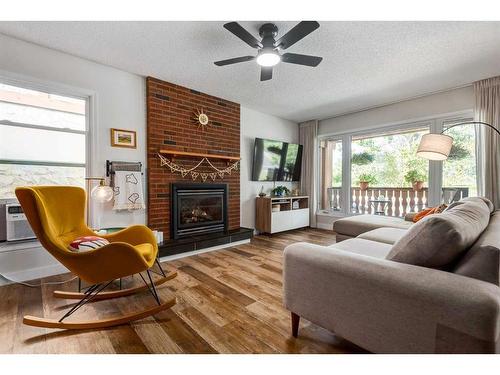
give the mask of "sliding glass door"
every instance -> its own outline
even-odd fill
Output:
[[[448,203],[454,200],[458,200],[464,197],[477,195],[476,149],[476,138],[475,125],[462,125],[451,127],[455,124],[462,122],[462,120],[446,121],[442,123],[447,135],[453,136],[453,145],[448,159],[443,162],[442,177],[443,203]]]
[[[320,180],[321,198],[319,202],[321,210],[326,210],[330,212],[341,212],[343,204],[342,193],[343,152],[341,139],[328,139],[320,142],[320,150],[321,166],[320,173],[321,175]]]
[[[421,136],[429,132],[429,124],[425,126],[381,132],[383,133],[357,136],[352,136],[351,149],[351,213],[356,214],[375,213],[401,217],[405,214],[427,206],[429,164],[427,160],[417,157],[416,153]]]
[[[476,183],[477,176],[475,148],[476,138],[474,126],[466,125],[450,128],[454,124],[470,120],[467,116],[453,119],[440,119],[388,128],[376,131],[320,138],[319,161],[320,165],[318,210],[322,213],[336,215],[375,214],[401,217],[410,212],[414,212],[443,202],[448,204],[464,197],[477,194]],[[454,137],[454,144],[449,159],[443,162],[430,162],[415,155],[422,135],[431,132],[438,132],[449,128],[446,133]]]

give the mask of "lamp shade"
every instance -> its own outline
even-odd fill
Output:
[[[426,159],[442,161],[447,159],[449,154],[451,150],[453,139],[452,137],[444,134],[426,134],[422,136],[418,149],[416,153],[417,155]]]
[[[92,199],[93,199],[101,203],[107,202],[112,200],[114,193],[113,195],[113,190],[111,187],[107,186],[101,180],[101,183],[97,186],[92,189],[91,194]]]

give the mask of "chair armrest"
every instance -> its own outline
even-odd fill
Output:
[[[150,266],[142,254],[133,246],[127,243],[115,242],[87,252],[75,253],[68,252],[64,264],[67,268],[85,281],[92,284],[104,282],[135,274],[146,270]]]
[[[443,271],[410,265],[305,243],[297,243],[287,247],[284,252],[284,304],[291,311],[313,322],[333,331],[367,349],[377,352],[434,352],[439,326],[490,343],[497,342],[499,335],[500,288],[493,284]]]
[[[155,237],[151,229],[144,225],[134,225],[110,234],[100,236],[111,242],[122,242],[127,243],[132,245],[136,245],[144,243],[149,243],[157,248],[157,242]]]

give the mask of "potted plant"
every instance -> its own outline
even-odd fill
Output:
[[[423,173],[422,173],[415,169],[411,169],[413,170],[409,170],[405,175],[404,178],[407,183],[411,184],[413,189],[416,191],[421,191],[422,189],[427,176]]]
[[[374,175],[368,173],[364,173],[360,175],[358,179],[359,181],[359,185],[361,190],[364,191],[368,189],[370,183],[375,184],[377,181]]]
[[[283,196],[288,195],[290,194],[290,190],[285,186],[278,186],[273,189],[272,190],[272,194],[276,196]]]

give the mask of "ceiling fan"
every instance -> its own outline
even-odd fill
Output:
[[[315,67],[322,61],[322,57],[291,53],[286,53],[280,54],[280,51],[285,50],[305,37],[321,26],[315,21],[302,21],[295,26],[287,33],[277,40],[278,28],[274,23],[266,23],[261,26],[259,30],[259,34],[263,40],[258,40],[239,24],[236,22],[225,23],[223,27],[252,47],[258,49],[257,56],[245,56],[218,61],[213,64],[219,66],[223,66],[243,62],[255,60],[261,67],[261,72],[260,81],[270,80],[272,77],[273,66],[277,65],[280,61],[282,62],[308,66]]]

